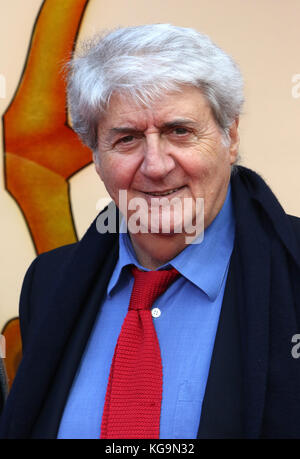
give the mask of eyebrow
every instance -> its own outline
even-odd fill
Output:
[[[194,127],[198,126],[198,123],[194,122],[193,120],[181,118],[180,118],[164,123],[162,126],[163,130],[165,127],[165,129],[181,126],[187,126]]]
[[[110,129],[108,133],[108,140],[111,140],[116,136],[120,134],[141,134],[145,130],[141,130],[136,127],[126,126],[121,126],[119,127],[115,127]],[[169,122],[164,123],[157,127],[161,130],[169,129],[174,128],[180,126],[185,126],[196,127],[197,123],[189,119],[178,118]]]

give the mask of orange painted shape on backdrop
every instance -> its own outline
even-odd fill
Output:
[[[6,187],[18,203],[24,215],[38,253],[52,249],[61,245],[77,241],[69,201],[68,178],[93,160],[90,150],[83,146],[67,122],[65,83],[61,73],[62,63],[70,57],[84,10],[89,0],[45,0],[36,22],[23,76],[15,96],[4,116],[4,135]]]
[[[89,0],[46,0],[39,15],[33,35],[24,73],[13,101],[4,115],[5,150],[29,159],[67,178],[86,165],[91,162],[91,153],[89,149],[83,146],[74,133],[68,126],[66,108],[65,84],[62,72],[63,63],[70,57],[82,15]],[[44,149],[51,142],[51,154],[45,154]]]
[[[90,0],[44,0],[34,28],[31,44],[22,77],[14,98],[3,117],[6,187],[19,205],[27,222],[37,253],[41,253],[77,240],[70,206],[68,178],[92,161],[91,151],[82,144],[68,125],[66,106],[65,85],[61,70],[63,63],[70,57],[85,8]],[[4,330],[7,347],[5,363],[10,386],[14,378],[21,356],[21,342],[18,319],[12,319]]]
[[[76,242],[76,237],[73,228],[72,218],[68,196],[68,184],[61,176],[48,169],[34,162],[11,153],[7,153],[7,171],[11,173],[10,185],[13,193],[30,223],[30,227],[37,253],[41,253],[69,243]],[[21,194],[18,190],[22,190]]]

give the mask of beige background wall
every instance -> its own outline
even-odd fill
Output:
[[[86,37],[103,28],[158,22],[168,22],[183,26],[190,26],[210,35],[215,42],[233,56],[240,66],[245,80],[246,103],[240,125],[242,164],[252,168],[262,174],[277,195],[286,211],[300,216],[300,182],[299,178],[300,160],[300,51],[300,0],[113,0],[90,0],[81,29],[79,38]],[[17,205],[4,189],[3,164],[1,159],[0,164],[0,213],[1,217],[0,236],[0,330],[8,319],[18,314],[18,299],[24,274],[35,253],[24,219]],[[34,22],[42,0],[0,0],[0,76],[4,75],[6,83],[6,95],[0,87],[0,116],[4,113],[16,89],[23,67]],[[71,178],[71,202],[78,234],[82,235],[97,212],[97,201],[106,195],[91,165]],[[2,159],[2,125],[0,131],[0,151]]]

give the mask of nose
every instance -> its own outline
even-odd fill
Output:
[[[176,164],[171,152],[169,151],[167,146],[158,133],[150,133],[145,138],[144,155],[143,160],[140,167],[140,171],[148,178],[153,180],[157,180],[161,179],[169,174],[176,166]]]

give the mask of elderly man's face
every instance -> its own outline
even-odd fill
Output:
[[[168,93],[149,108],[138,105],[131,99],[115,95],[111,99],[108,111],[99,124],[98,139],[99,150],[96,168],[113,200],[119,205],[119,190],[127,190],[127,202],[136,197],[143,198],[149,205],[152,198],[166,197],[170,200],[176,196],[183,202],[184,198],[189,198],[195,203],[198,197],[204,198],[204,223],[207,228],[221,208],[225,198],[230,177],[231,166],[236,160],[238,145],[237,122],[232,125],[230,145],[225,146],[221,131],[215,121],[208,103],[199,90],[192,87],[186,87],[180,92]]]

